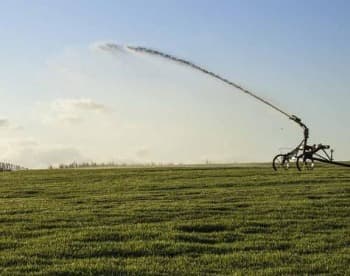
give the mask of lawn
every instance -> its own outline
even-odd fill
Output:
[[[270,167],[251,167],[158,168],[42,170],[0,173],[0,275],[42,274],[61,275],[109,274],[126,275],[215,275],[236,274],[240,275],[319,274],[327,273],[341,275],[350,274],[350,170],[346,168],[324,167],[301,173],[294,170],[275,173]]]

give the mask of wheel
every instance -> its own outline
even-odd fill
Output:
[[[304,156],[300,156],[297,158],[296,165],[299,171],[306,170],[313,170],[314,168],[314,163],[313,159],[309,158],[305,158],[304,160]]]
[[[290,165],[289,158],[287,158],[287,156],[283,154],[279,154],[275,156],[272,163],[273,167],[273,168],[276,172],[278,169],[282,169],[282,168],[286,170],[289,169]]]

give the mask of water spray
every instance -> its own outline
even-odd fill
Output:
[[[324,145],[320,144],[311,146],[307,144],[309,137],[309,128],[304,124],[300,118],[285,111],[263,98],[243,87],[217,74],[195,64],[189,61],[151,48],[136,46],[132,46],[128,45],[124,46],[111,43],[107,43],[99,46],[100,49],[106,51],[115,52],[113,51],[124,52],[129,51],[163,58],[176,63],[187,66],[193,69],[201,72],[225,83],[256,99],[257,100],[282,114],[294,122],[303,129],[303,139],[299,145],[291,151],[285,154],[279,154],[274,157],[273,162],[273,167],[276,171],[281,168],[289,169],[290,165],[290,161],[295,160],[298,170],[307,169],[314,169],[314,161],[350,167],[350,165],[333,161],[333,148],[329,152],[325,151],[330,149],[330,145]]]

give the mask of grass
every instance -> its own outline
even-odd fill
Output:
[[[323,167],[311,172],[299,173],[294,170],[277,174],[267,167],[242,167],[238,168],[189,168],[77,170],[26,171],[0,174],[0,275],[32,274],[39,275],[81,275],[85,274],[144,275],[206,275],[235,274],[242,275],[317,274],[350,275],[350,170],[336,167]]]

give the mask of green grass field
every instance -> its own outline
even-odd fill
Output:
[[[188,168],[77,170],[26,171],[0,174],[0,275],[44,274],[61,275],[95,274],[140,275],[204,275],[239,274],[243,275],[314,274],[350,275],[350,170],[336,167],[318,168],[311,172],[300,173],[293,169],[287,172],[277,173],[266,167],[248,167],[244,168]]]

